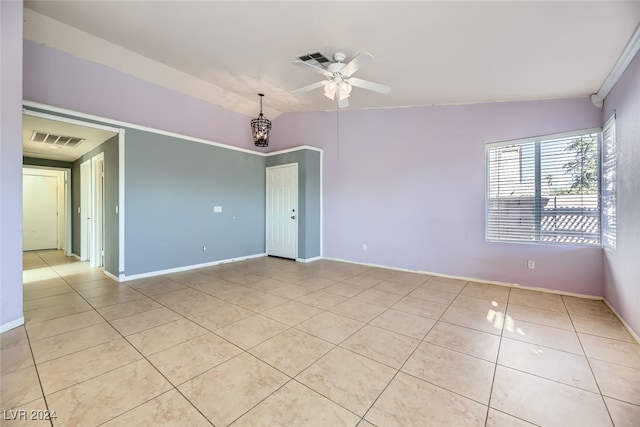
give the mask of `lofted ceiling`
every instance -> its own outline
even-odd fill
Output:
[[[346,53],[348,59],[365,50],[374,56],[374,61],[356,73],[357,77],[391,85],[391,94],[383,95],[356,88],[352,91],[350,109],[380,108],[577,97],[597,93],[640,23],[640,1],[522,1],[496,2],[474,1],[182,1],[25,1],[25,38],[92,60],[247,115],[256,115],[259,91],[265,93],[265,114],[273,116],[286,112],[330,110],[337,107],[318,90],[296,96],[291,91],[322,79],[321,75],[291,64],[295,56],[318,51],[329,57],[337,51]]]

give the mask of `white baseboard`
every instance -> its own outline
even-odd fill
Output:
[[[24,324],[24,317],[21,317],[13,321],[0,325],[0,333],[2,333],[12,329],[20,326]]]
[[[640,338],[635,332],[626,322],[624,319],[617,311],[607,300],[603,298],[604,303],[609,307],[612,312],[616,315],[621,322],[625,328],[636,341],[640,344]]]
[[[109,272],[105,270],[103,270],[103,273],[108,277],[118,282],[122,282],[123,276],[124,275],[116,276]]]
[[[257,258],[265,257],[267,253],[256,254],[247,256],[215,261],[207,263],[186,266],[169,269],[137,274],[131,275],[121,275],[122,279],[121,281],[128,281],[157,276],[203,268],[214,266],[227,263],[240,261]]]
[[[359,262],[342,259],[323,257],[322,259],[380,268],[382,268],[404,272],[408,272],[420,274],[424,274],[432,276],[458,280],[469,281],[480,283],[521,289],[541,292],[574,297],[597,300],[604,300],[602,296],[575,293],[536,287],[528,287],[513,283],[493,281],[462,276],[457,276],[419,270],[413,270],[387,266],[376,264]]]
[[[321,256],[316,256],[318,257],[306,258],[307,259],[297,258],[296,261],[299,262],[304,263],[308,263],[323,259]]]
[[[636,341],[640,344],[640,338],[632,328],[628,325],[624,319],[610,303],[602,296],[589,295],[542,288],[522,286],[517,284],[484,280],[460,276],[455,276],[423,271],[411,270],[367,263],[363,263],[340,259],[332,258],[322,258],[324,259],[348,263],[389,269],[393,270],[423,274],[439,277],[476,282],[495,285],[547,293],[596,300],[602,300],[611,310],[621,322],[625,328]]]

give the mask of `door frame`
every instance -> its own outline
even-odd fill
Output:
[[[36,102],[23,100],[22,114],[30,116],[44,118],[50,120],[74,124],[113,132],[118,135],[118,204],[115,208],[116,215],[118,215],[118,229],[110,231],[117,237],[118,245],[118,270],[116,275],[112,274],[105,270],[105,274],[119,281],[124,280],[125,262],[125,132],[125,126],[130,124],[101,117]],[[72,240],[69,234],[68,243],[69,251],[68,255],[73,257],[72,246]],[[74,212],[70,204],[69,213],[69,222]],[[71,195],[70,179],[68,180],[69,194]],[[68,233],[72,232],[71,222],[69,224]],[[28,108],[36,108],[44,111],[37,111]],[[106,123],[102,124],[96,123],[96,121]],[[71,196],[68,203],[71,204]]]
[[[272,166],[265,168],[265,251],[268,257],[270,255],[269,246],[269,223],[270,219],[269,212],[269,183],[268,179],[269,171],[276,169],[280,169],[290,167],[295,167],[296,171],[296,179],[295,186],[296,190],[295,221],[295,251],[294,260],[298,260],[299,250],[299,194],[299,166],[297,162]]]
[[[79,208],[80,236],[80,251],[79,255],[81,261],[89,261],[91,257],[91,222],[91,198],[92,188],[91,183],[92,169],[91,160],[89,159],[80,164],[80,204]]]
[[[71,169],[67,168],[62,168],[63,174],[63,195],[64,201],[63,206],[64,212],[63,214],[64,218],[62,222],[64,225],[64,247],[61,248],[64,252],[66,256],[72,256],[72,207],[71,196],[72,192],[71,185]]]
[[[105,247],[105,237],[106,233],[105,226],[105,205],[104,182],[104,170],[105,166],[104,153],[99,153],[91,158],[91,222],[91,227],[90,263],[92,267],[104,267]]]

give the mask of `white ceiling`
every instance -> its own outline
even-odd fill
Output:
[[[69,52],[248,115],[257,114],[258,92],[265,93],[265,114],[275,116],[283,112],[329,110],[336,106],[318,90],[296,97],[290,91],[322,79],[320,75],[290,64],[297,55],[319,51],[330,57],[335,51],[343,51],[350,58],[364,50],[375,56],[374,61],[356,73],[357,77],[391,85],[390,95],[382,95],[354,88],[349,109],[378,108],[558,98],[587,96],[599,90],[640,22],[640,2],[636,1],[512,1],[508,2],[356,1],[195,1],[25,1],[25,38]]]
[[[23,115],[23,156],[28,157],[73,162],[99,145],[117,133],[90,127],[82,126],[69,123],[46,119],[27,115]],[[64,136],[77,137],[85,139],[76,147],[61,147],[57,146],[53,149],[51,144],[30,141],[34,131]]]

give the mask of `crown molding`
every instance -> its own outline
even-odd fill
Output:
[[[621,54],[613,68],[596,94],[591,95],[591,100],[594,105],[599,108],[602,109],[604,99],[605,99],[611,90],[640,50],[640,25],[638,25],[622,53]]]

